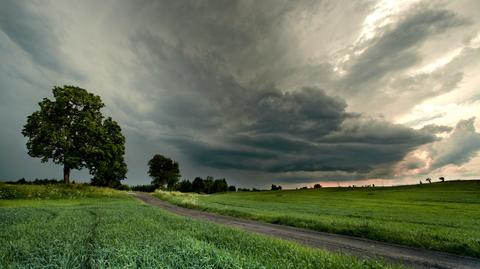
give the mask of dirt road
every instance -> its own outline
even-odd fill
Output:
[[[480,259],[477,259],[439,252],[402,246],[349,236],[325,233],[281,225],[272,224],[226,216],[190,209],[180,207],[158,199],[146,193],[133,193],[134,196],[148,204],[159,207],[180,215],[213,222],[235,227],[245,230],[296,242],[306,246],[331,250],[361,257],[373,257],[382,258],[386,260],[404,264],[416,268],[450,268],[461,269],[480,268]]]

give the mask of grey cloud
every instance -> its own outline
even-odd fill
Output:
[[[424,56],[421,49],[426,43],[439,36],[445,35],[463,26],[471,24],[470,20],[452,11],[424,4],[419,4],[405,15],[400,16],[398,23],[385,26],[379,29],[379,33],[372,39],[353,50],[365,50],[358,56],[352,55],[350,60],[346,62],[343,68],[347,73],[337,81],[345,98],[349,98],[351,106],[358,111],[369,112],[373,109],[382,111],[388,117],[403,113],[415,105],[426,99],[454,90],[463,78],[462,68],[456,70],[453,63],[431,74],[422,74],[414,75],[406,71],[421,64]]]
[[[60,50],[59,40],[52,30],[53,26],[49,18],[36,13],[32,7],[34,4],[30,2],[10,0],[4,0],[1,2],[0,15],[0,29],[9,39],[20,47],[24,51],[32,57],[33,61],[44,67],[60,73],[70,69],[68,65],[64,63],[62,57],[66,57]]]
[[[426,133],[435,134],[449,132],[453,129],[452,127],[440,125],[433,124],[429,124],[424,126],[419,130],[426,132]]]
[[[480,49],[465,48],[449,62],[430,73],[421,73],[414,75],[404,75],[391,79],[385,87],[391,92],[388,96],[383,96],[385,104],[388,104],[389,113],[394,114],[404,111],[423,101],[433,97],[448,93],[456,89],[461,83],[465,76],[465,73],[469,73],[471,67],[477,63],[480,58]]]
[[[361,90],[359,85],[369,84],[380,80],[392,72],[404,69],[413,65],[419,62],[420,56],[414,48],[418,48],[423,42],[433,35],[443,33],[449,29],[460,26],[467,22],[463,19],[459,18],[456,14],[446,10],[426,8],[419,8],[392,29],[388,25],[378,37],[369,42],[366,51],[361,54],[349,64],[348,72],[343,82],[350,86],[354,84],[353,90]],[[369,91],[369,88],[364,89]]]
[[[274,172],[317,171],[328,171],[369,172],[379,165],[390,165],[400,160],[410,151],[419,146],[434,141],[434,136],[399,125],[364,117],[360,115],[350,114],[345,111],[345,104],[339,99],[328,96],[320,89],[306,88],[300,92],[283,93],[278,90],[263,91],[258,96],[256,91],[252,96],[259,99],[245,98],[250,102],[242,103],[241,99],[237,100],[235,109],[224,108],[225,123],[220,123],[221,132],[212,132],[212,142],[179,139],[175,141],[186,155],[203,165],[235,169],[244,169]],[[228,123],[235,120],[240,123],[233,125]]]
[[[471,119],[459,121],[452,133],[449,137],[433,144],[429,148],[433,161],[432,168],[434,169],[450,164],[460,165],[466,163],[474,157],[480,149],[480,134],[476,132],[474,125],[475,118],[469,118]]]

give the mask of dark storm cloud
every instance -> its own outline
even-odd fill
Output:
[[[231,65],[234,60],[235,67],[258,70],[256,64],[265,61],[270,63],[283,52],[286,40],[278,44],[273,43],[285,38],[278,28],[279,18],[296,9],[303,9],[301,4],[265,10],[260,17],[250,6],[246,8],[240,4],[212,5],[207,8],[202,4],[170,4],[165,18],[159,15],[159,25],[173,23],[167,17],[180,14],[191,14],[191,20],[174,23],[169,31],[175,31],[175,36],[150,30],[134,33],[131,41],[138,55],[143,58],[153,76],[145,81],[156,81],[151,85],[142,84],[138,86],[156,93],[150,98],[155,108],[150,116],[158,123],[168,127],[177,134],[183,134],[182,138],[169,138],[184,154],[197,164],[220,169],[232,169],[275,172],[322,171],[342,171],[367,173],[379,166],[391,165],[400,160],[410,151],[419,146],[433,141],[434,137],[429,134],[346,111],[347,105],[343,99],[329,95],[323,90],[316,87],[301,87],[297,90],[279,89],[273,84],[258,83],[254,80],[247,83],[242,82],[242,76]],[[265,53],[252,49],[261,41],[270,44],[271,50]],[[246,10],[253,11],[253,17],[261,19],[260,23],[252,23],[250,16],[243,14]],[[209,38],[198,38],[198,28]],[[169,94],[161,94],[164,88],[169,90]],[[155,5],[151,5],[150,10],[155,10]],[[261,5],[257,8],[261,10],[266,7]],[[235,23],[229,20],[235,16]],[[165,10],[157,10],[162,15]],[[232,47],[227,46],[233,40]]]
[[[390,165],[402,159],[410,151],[419,146],[434,141],[432,135],[405,127],[345,112],[345,104],[340,99],[327,96],[321,89],[305,88],[299,92],[283,93],[278,90],[262,91],[260,95],[254,93],[251,98],[242,99],[250,102],[242,103],[240,97],[236,103],[236,108],[230,111],[228,107],[223,108],[224,122],[219,122],[218,131],[209,133],[213,139],[197,140],[174,140],[185,154],[202,165],[225,168],[256,170],[273,172],[321,171],[369,172],[379,165]],[[236,121],[236,125],[228,125],[232,121]]]

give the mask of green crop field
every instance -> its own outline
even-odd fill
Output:
[[[328,232],[358,236],[382,241],[450,252],[469,256],[480,257],[480,181],[454,181],[450,182],[398,187],[354,188],[327,188],[319,189],[229,193],[208,195],[173,193],[157,191],[156,196],[179,205],[240,217]]]
[[[158,208],[145,205],[121,192],[84,186],[25,186],[0,184],[0,192],[4,196],[0,201],[0,268],[384,268],[388,266],[379,261],[358,259],[351,257],[303,247],[293,243],[264,236],[257,235],[211,223],[195,221],[169,213]]]

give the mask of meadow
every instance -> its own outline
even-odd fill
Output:
[[[3,196],[0,202],[0,268],[401,268],[375,260],[364,260],[345,255],[335,254],[320,250],[303,247],[294,243],[254,234],[216,224],[188,219],[144,204],[120,191],[96,188],[87,186],[77,187],[59,185],[35,186],[10,185],[0,184],[0,190]]]
[[[160,198],[185,207],[194,208],[233,216],[327,232],[350,235],[388,242],[476,257],[480,257],[480,181],[453,181],[449,182],[396,187],[344,188],[330,188],[251,192],[235,192],[211,195],[157,191],[154,195]]]

